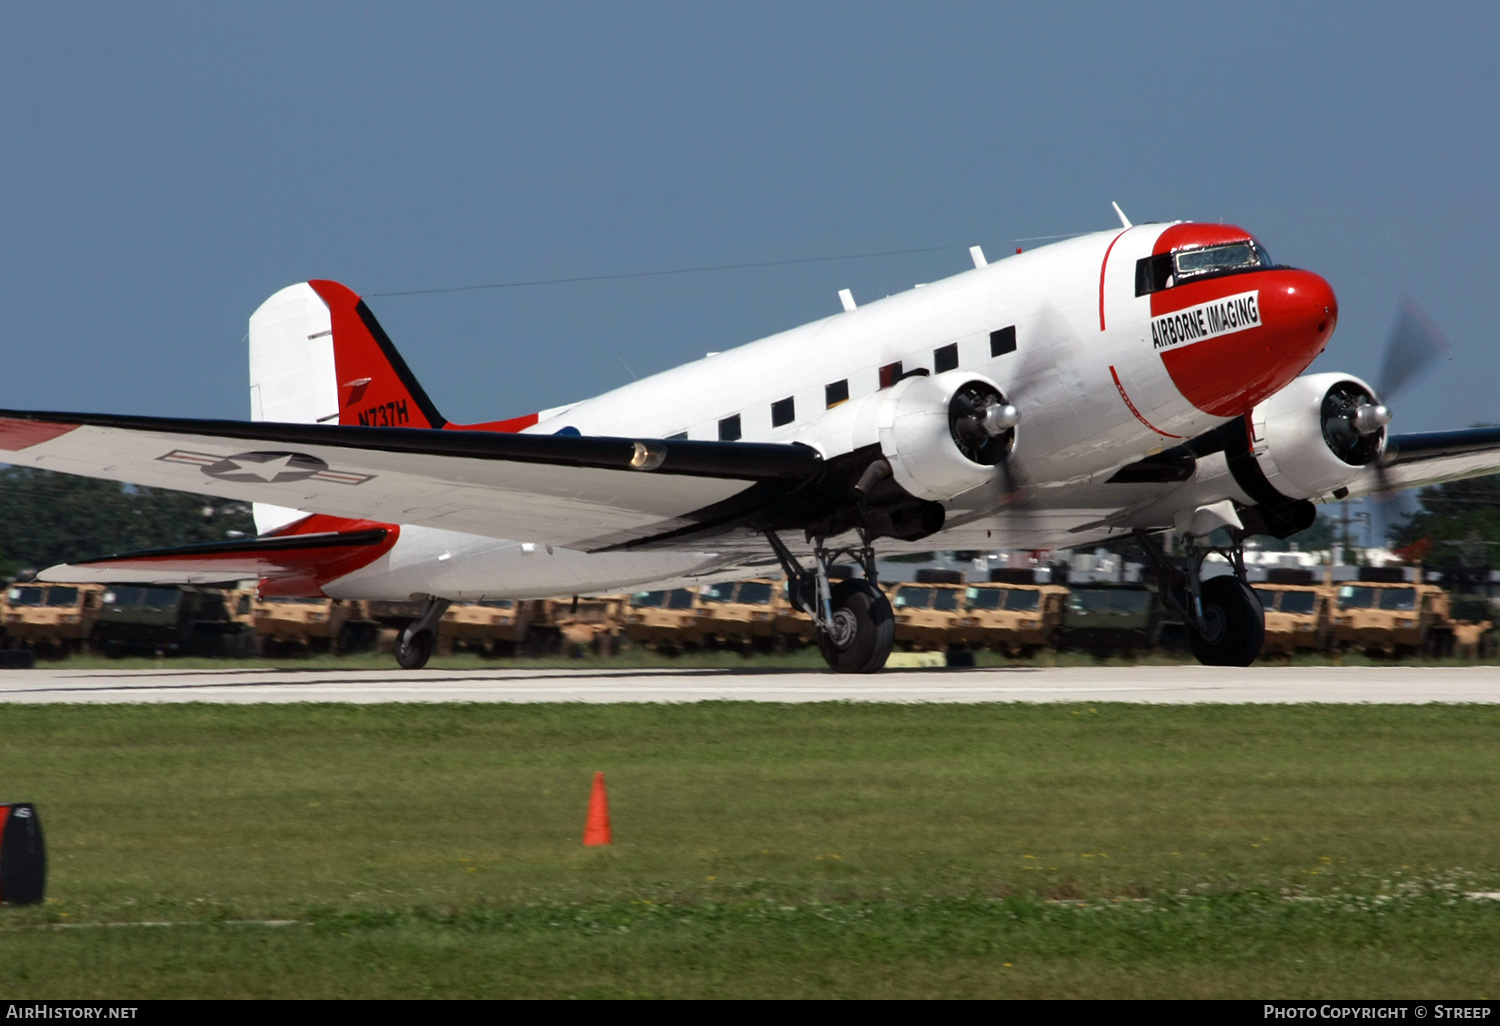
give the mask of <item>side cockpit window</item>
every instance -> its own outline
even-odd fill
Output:
[[[1136,295],[1141,296],[1171,288],[1187,281],[1271,268],[1275,266],[1262,246],[1255,239],[1229,243],[1180,249],[1172,253],[1143,258],[1137,262]]]
[[[1136,296],[1143,296],[1171,287],[1173,270],[1171,253],[1139,259],[1137,263],[1136,284]]]

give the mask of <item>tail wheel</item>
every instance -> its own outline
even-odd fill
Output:
[[[1190,647],[1196,659],[1204,665],[1227,666],[1249,666],[1260,653],[1264,640],[1264,611],[1258,599],[1248,585],[1231,575],[1208,578],[1202,584],[1203,617],[1206,629],[1203,633],[1193,630],[1188,630]]]
[[[817,638],[820,651],[830,668],[840,673],[871,673],[882,669],[892,649],[894,640],[894,618],[888,599],[868,581],[852,579],[835,583],[831,590],[833,626],[831,631],[819,630]]]
[[[412,670],[422,668],[431,657],[434,647],[434,633],[430,628],[410,633],[404,631],[397,636],[394,647],[394,653],[399,666],[404,669]]]

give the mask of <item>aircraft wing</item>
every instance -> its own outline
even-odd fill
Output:
[[[823,463],[817,451],[801,445],[620,438],[177,419],[81,414],[0,411],[0,461],[72,474],[276,505],[352,518],[428,526],[487,536],[525,540],[590,551],[730,528],[818,477]]]
[[[1350,494],[1354,496],[1440,483],[1446,481],[1500,473],[1500,427],[1484,427],[1458,430],[1391,435],[1379,464],[1381,470],[1366,469],[1350,488]]]

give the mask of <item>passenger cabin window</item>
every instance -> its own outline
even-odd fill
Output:
[[[902,378],[902,362],[897,362],[885,365],[879,368],[879,389],[885,389],[891,387]]]
[[[789,397],[772,403],[771,409],[772,421],[772,427],[779,427],[791,423],[795,420],[795,409],[794,398]]]
[[[1143,258],[1137,262],[1136,295],[1142,296],[1169,288],[1186,281],[1275,267],[1262,245],[1252,239],[1245,241],[1183,249],[1172,253]]]
[[[849,388],[847,379],[825,385],[825,392],[826,408],[831,409],[849,400]]]
[[[990,332],[990,353],[992,358],[1007,354],[1015,351],[1017,347],[1015,325]]]
[[[959,363],[957,342],[937,348],[934,352],[934,372],[940,374],[957,368]]]
[[[719,421],[719,441],[738,441],[741,437],[741,420],[740,415],[734,415]]]

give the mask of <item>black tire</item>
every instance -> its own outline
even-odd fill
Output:
[[[430,629],[425,629],[409,635],[405,630],[397,636],[394,647],[394,653],[399,667],[410,670],[419,669],[426,665],[432,654],[434,646],[434,632]]]
[[[1223,666],[1249,666],[1259,654],[1264,641],[1264,610],[1251,588],[1231,574],[1208,579],[1202,583],[1203,613],[1210,631],[1207,637],[1190,628],[1187,632],[1190,647],[1195,658],[1204,665]]]
[[[818,647],[829,667],[837,673],[873,673],[883,668],[894,644],[894,617],[888,599],[868,581],[853,579],[838,582],[832,586],[831,595],[834,619],[845,629],[840,644],[821,629],[817,633]]]

